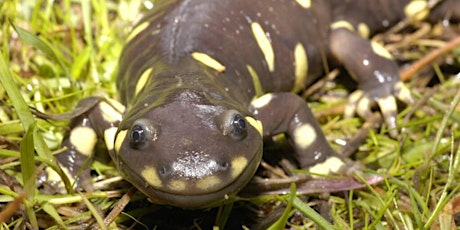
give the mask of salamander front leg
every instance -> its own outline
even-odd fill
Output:
[[[121,114],[124,109],[121,105],[114,101],[97,97],[90,97],[80,102],[77,106],[76,110],[85,110],[86,112],[80,114],[71,121],[70,126],[71,130],[66,135],[61,145],[67,148],[67,150],[56,155],[57,160],[64,170],[71,181],[76,182],[76,187],[82,188],[87,191],[92,191],[93,187],[90,178],[90,168],[96,144],[100,140],[108,139],[106,130],[117,126],[121,119]]]
[[[378,44],[361,37],[360,35],[346,27],[341,27],[332,30],[329,43],[331,52],[338,61],[343,64],[350,74],[359,83],[359,89],[351,95],[345,114],[348,117],[353,116],[355,111],[363,118],[369,117],[371,113],[370,109],[373,104],[377,103],[381,110],[386,123],[389,127],[393,137],[397,134],[396,127],[396,121],[397,107],[395,97],[409,104],[413,102],[410,92],[404,84],[400,81],[398,67],[391,55],[385,48]]]
[[[269,93],[252,101],[249,109],[257,119],[263,123],[264,137],[270,137],[279,133],[286,133],[289,141],[294,148],[297,154],[297,158],[301,167],[313,173],[323,174],[336,173],[343,173],[345,169],[349,168],[344,157],[338,154],[331,148],[311,111],[305,101],[297,95],[290,93]]]

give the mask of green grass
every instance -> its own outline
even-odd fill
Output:
[[[47,121],[33,117],[29,107],[33,107],[42,112],[56,114],[71,111],[78,101],[85,97],[103,92],[116,98],[115,79],[118,57],[133,23],[145,7],[140,1],[64,0],[57,3],[43,0],[27,1],[12,0],[0,2],[0,81],[3,87],[0,87],[0,198],[1,218],[5,215],[9,216],[0,224],[0,229],[21,228],[65,229],[73,227],[98,226],[105,230],[104,219],[130,187],[127,183],[119,184],[118,174],[113,165],[103,159],[96,161],[93,167],[99,177],[94,180],[103,188],[92,193],[78,193],[57,195],[45,188],[53,187],[36,180],[46,168],[59,169],[52,155],[62,150],[60,146],[67,125],[67,121]],[[460,81],[452,75],[460,71],[460,47],[449,56],[451,63],[447,69],[445,62],[432,66],[436,74],[429,74],[436,87],[428,88],[421,77],[414,77],[408,82],[417,100],[415,104],[401,107],[398,122],[402,131],[397,138],[390,138],[384,124],[381,129],[372,129],[351,157],[366,165],[366,172],[383,175],[383,182],[363,189],[329,194],[313,194],[308,196],[278,195],[267,195],[251,197],[218,210],[217,220],[211,219],[210,223],[219,226],[232,222],[228,214],[231,210],[254,209],[264,212],[280,209],[283,215],[275,219],[271,229],[277,229],[283,226],[295,229],[314,229],[319,227],[345,229],[448,229],[452,226],[457,229],[454,219],[459,211],[459,166],[460,162],[459,137],[460,112],[458,104],[460,97]],[[340,140],[351,141],[364,123],[360,118],[343,119],[340,112],[330,112],[331,108],[346,101],[346,92],[341,85],[328,84],[313,95],[310,103],[317,114],[327,114],[320,117],[326,136],[337,150],[342,147]],[[157,206],[145,203],[145,198],[137,192],[124,212],[114,218],[117,225],[145,229],[154,228],[141,217],[154,216]],[[409,61],[423,57],[429,50],[425,42],[439,40],[439,35],[427,34],[422,42],[414,41],[392,51],[399,60]],[[22,202],[23,206],[6,206],[14,203],[15,198]],[[199,217],[209,213],[204,211],[194,215]],[[203,222],[190,222],[190,226],[203,224]]]

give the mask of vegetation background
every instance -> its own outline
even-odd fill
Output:
[[[110,210],[117,210],[117,204],[130,188],[130,184],[124,183],[110,161],[101,155],[92,166],[96,191],[91,193],[58,194],[55,186],[43,177],[46,168],[58,168],[52,155],[62,150],[60,146],[68,121],[51,121],[33,116],[30,108],[49,114],[58,114],[71,111],[79,100],[91,95],[103,93],[116,98],[115,77],[119,55],[131,28],[144,11],[155,6],[155,1],[103,0],[0,0],[0,83],[0,172],[0,229],[50,229],[91,228],[97,226],[102,229],[117,228],[150,229],[157,225],[161,228],[200,228],[229,226],[298,229],[314,229],[322,227],[328,229],[458,229],[460,205],[458,188],[460,156],[459,152],[460,48],[452,49],[449,53],[437,59],[417,74],[408,77],[407,83],[417,101],[414,105],[401,105],[398,116],[399,134],[395,139],[390,137],[384,124],[378,128],[378,110],[374,122],[365,124],[361,118],[344,119],[341,114],[351,88],[339,81],[320,81],[321,88],[310,88],[308,100],[322,124],[328,139],[339,152],[352,153],[351,157],[365,165],[365,173],[382,176],[383,182],[361,189],[344,192],[303,195],[262,195],[245,198],[234,204],[217,209],[192,212],[156,206],[147,202],[142,194],[135,194],[123,211],[118,210],[112,218],[108,218]],[[459,36],[459,25],[440,23],[432,26],[425,23],[407,23],[402,28],[372,38],[386,46],[400,63],[402,68],[425,56],[432,50],[445,46],[447,41]],[[264,162],[258,175],[275,180],[282,171],[280,166]],[[172,216],[173,222],[164,221]]]

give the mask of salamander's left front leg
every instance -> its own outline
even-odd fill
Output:
[[[371,113],[370,109],[373,103],[377,103],[381,110],[386,123],[392,131],[393,136],[396,131],[396,119],[397,109],[395,96],[406,103],[412,103],[413,101],[410,92],[400,80],[399,76],[398,67],[389,52],[379,44],[372,42],[362,37],[358,33],[347,27],[340,27],[332,30],[330,36],[329,46],[332,54],[348,71],[351,75],[359,84],[359,89],[351,95],[349,101],[345,115],[349,117],[353,115],[355,111],[363,118],[369,117]]]
[[[297,154],[297,159],[301,167],[313,173],[323,174],[334,173],[343,173],[345,169],[349,168],[344,157],[334,151],[326,140],[322,131],[319,125],[305,101],[297,95],[290,93],[268,93],[259,98],[253,100],[249,109],[257,119],[261,121],[263,125],[264,137],[270,137],[279,133],[286,133],[289,141],[294,148]]]

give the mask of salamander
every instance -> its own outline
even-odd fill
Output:
[[[358,84],[358,90],[351,94],[347,113],[367,116],[372,103],[378,103],[389,127],[395,129],[396,97],[408,103],[412,101],[408,88],[399,80],[398,67],[391,55],[379,44],[367,40],[371,35],[383,30],[407,17],[420,21],[429,15],[428,2],[420,0],[250,0],[170,0],[159,2],[134,28],[120,57],[117,81],[120,103],[111,99],[92,97],[82,101],[76,108],[88,108],[70,123],[72,129],[62,143],[68,149],[56,156],[61,165],[73,177],[79,175],[78,186],[91,190],[87,158],[92,156],[98,138],[103,140],[113,161],[125,179],[134,185],[155,203],[191,209],[215,206],[237,194],[255,174],[263,153],[263,141],[283,132],[295,151],[298,167],[318,174],[341,173],[354,164],[334,151],[328,143],[306,102],[296,94],[324,73],[325,66],[342,64]],[[444,10],[455,9],[456,2],[451,0],[440,3]],[[460,15],[452,11],[452,15]]]

